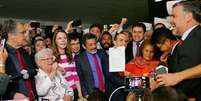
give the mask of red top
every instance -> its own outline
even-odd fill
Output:
[[[152,71],[153,72],[159,63],[159,61],[155,60],[146,61],[142,56],[140,56],[136,57],[136,58],[132,60],[127,64],[126,65],[125,71],[126,71],[132,74],[132,75],[139,76],[149,75]]]

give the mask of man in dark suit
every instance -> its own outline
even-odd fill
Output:
[[[132,38],[133,40],[129,42],[126,48],[126,63],[127,63],[131,60],[135,58],[135,57],[139,55],[140,47],[144,40],[146,30],[146,26],[142,23],[137,23],[133,25],[132,30]]]
[[[172,59],[174,59],[169,62],[169,71],[172,73],[167,74],[159,75],[157,81],[158,81],[160,85],[167,85],[165,86],[175,85],[176,88],[183,91],[189,98],[196,98],[196,101],[201,101],[201,78],[199,78],[184,80],[185,79],[186,79],[184,75],[188,75],[189,74],[185,74],[181,73],[181,72],[191,68],[201,63],[201,54],[200,49],[201,51],[201,44],[200,46],[201,40],[201,26],[199,25],[201,21],[201,2],[199,1],[181,1],[173,6],[173,8],[171,18],[172,23],[178,34],[180,34],[182,37],[183,42],[175,48],[171,58]],[[172,83],[176,80],[177,83]],[[193,76],[189,78],[194,78]],[[180,80],[182,81],[180,83],[179,79]],[[184,73],[188,73],[190,72],[186,72]]]
[[[85,34],[83,37],[83,46],[85,50],[85,51],[79,54],[76,59],[76,65],[78,74],[80,79],[81,87],[83,93],[86,97],[91,93],[97,90],[98,90],[105,93],[106,91],[107,93],[107,87],[109,86],[106,86],[107,84],[108,67],[109,63],[108,64],[108,59],[105,52],[102,50],[97,50],[97,39],[95,35],[91,34]]]
[[[10,82],[4,95],[4,99],[8,100],[11,99],[15,99],[20,100],[27,99],[30,101],[34,101],[35,98],[34,93],[35,92],[33,79],[34,75],[36,75],[37,72],[36,71],[34,68],[36,67],[34,62],[30,57],[28,53],[21,47],[23,47],[26,40],[26,31],[23,23],[17,22],[13,20],[8,20],[4,22],[2,30],[6,33],[8,37],[7,40],[5,47],[8,53],[8,57],[5,64],[5,69],[6,73],[12,77],[12,82]]]

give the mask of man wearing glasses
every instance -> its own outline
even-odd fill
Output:
[[[26,34],[25,36],[26,31],[23,23],[17,22],[13,20],[8,20],[4,22],[2,30],[6,33],[7,33],[7,40],[5,46],[5,47],[8,52],[8,56],[7,60],[5,64],[5,70],[7,74],[11,76],[12,80],[9,84],[7,88],[6,92],[3,99],[9,100],[11,99],[18,100],[27,99],[30,101],[34,101],[35,97],[36,97],[34,81],[33,77],[37,74],[36,69],[35,71],[36,66],[34,62],[30,57],[26,51],[21,47],[23,47],[26,40]]]

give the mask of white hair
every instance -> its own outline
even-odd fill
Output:
[[[43,56],[48,53],[53,51],[53,50],[49,48],[46,48],[42,49],[35,54],[35,62],[40,61],[38,60],[42,59]]]

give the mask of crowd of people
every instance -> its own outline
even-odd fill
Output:
[[[10,80],[2,79],[0,83],[9,84],[5,86],[5,92],[0,94],[2,100],[54,101],[108,101],[108,99],[114,90],[121,86],[125,86],[124,79],[127,77],[148,77],[150,81],[150,91],[144,94],[144,101],[201,101],[201,51],[200,53],[201,44],[201,1],[182,1],[177,3],[172,7],[171,22],[173,30],[166,28],[164,24],[160,23],[153,25],[153,31],[151,34],[146,32],[146,26],[142,23],[139,22],[131,25],[126,29],[124,25],[128,22],[126,18],[122,18],[121,23],[115,24],[108,29],[103,28],[98,24],[92,24],[89,28],[89,32],[85,33],[82,29],[81,25],[74,26],[71,20],[64,29],[54,25],[50,33],[45,36],[40,33],[37,33],[36,28],[29,23],[24,23],[13,20],[6,20],[0,27],[1,33],[0,38],[1,40],[0,56],[0,76],[9,76]],[[125,71],[119,72],[109,72],[109,47],[125,47]],[[123,90],[118,90],[113,96],[111,101],[136,101],[135,92],[127,92]],[[163,65],[168,67],[168,73],[155,75],[156,66]],[[2,40],[6,40],[4,45]]]

